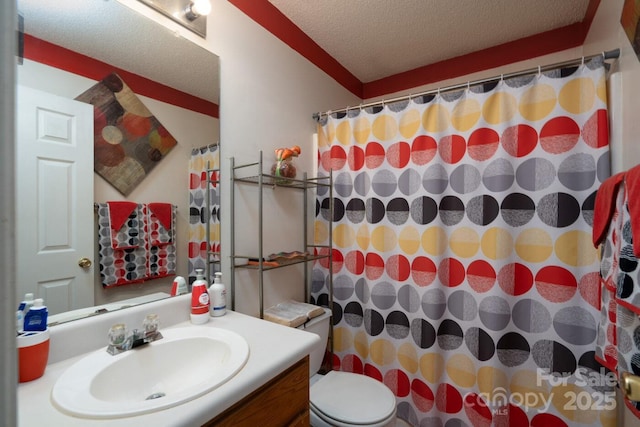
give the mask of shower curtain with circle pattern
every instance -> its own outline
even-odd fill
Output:
[[[609,174],[609,158],[605,68],[601,58],[578,66],[472,87],[457,91],[323,116],[318,125],[320,175],[334,172],[333,275],[334,297],[334,369],[363,373],[384,382],[396,395],[398,416],[416,426],[520,426],[616,425],[615,402],[610,373],[593,360],[599,307],[598,255],[590,240],[595,191]],[[328,244],[329,194],[320,189],[317,198],[316,244]],[[312,300],[327,305],[327,262],[313,266]]]
[[[215,144],[199,148],[192,149],[191,157],[189,163],[189,240],[188,253],[189,259],[188,270],[189,276],[188,281],[190,285],[196,278],[195,269],[206,269],[207,263],[212,260],[219,261],[219,256],[209,255],[209,251],[220,253],[220,214],[219,171],[219,145]],[[215,264],[210,263],[208,282],[213,283],[214,272],[220,270]],[[210,203],[210,212],[207,214],[206,203],[207,191],[209,191]],[[206,229],[207,217],[209,221],[209,235],[207,236]]]

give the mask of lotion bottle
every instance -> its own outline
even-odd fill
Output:
[[[34,304],[34,297],[33,293],[26,293],[24,299],[19,305],[19,306],[18,310],[22,311],[23,315],[24,316]]]
[[[181,276],[176,276],[173,281],[170,295],[175,296],[184,294],[188,293],[188,290],[185,279]]]
[[[216,272],[214,282],[209,289],[209,296],[211,304],[210,312],[211,316],[216,317],[223,316],[226,312],[226,289],[224,283],[223,285],[221,280],[222,272]]]
[[[45,331],[47,328],[47,324],[48,312],[46,306],[44,306],[42,298],[38,298],[34,300],[34,304],[24,317],[24,323],[23,327],[24,331]]]
[[[196,269],[196,279],[192,285],[191,310],[190,318],[193,324],[203,324],[208,322],[210,305],[209,296],[207,288],[207,283],[204,277],[204,269]]]

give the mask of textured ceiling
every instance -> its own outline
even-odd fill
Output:
[[[290,0],[268,0],[330,55],[362,82],[369,82],[427,65],[562,27],[582,21],[591,0],[316,0],[312,1]]]
[[[190,41],[178,36],[173,32],[116,1],[92,0],[61,0],[56,2],[39,0],[18,0],[18,11],[24,15],[25,33],[126,70],[171,87],[217,104],[219,100],[218,59],[214,54]]]

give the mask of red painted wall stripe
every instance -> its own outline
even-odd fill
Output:
[[[362,82],[331,56],[267,0],[228,0],[252,19],[311,62],[317,66],[344,87],[358,97],[362,97],[363,86]]]
[[[31,60],[95,80],[100,80],[113,72],[118,73],[134,93],[138,94],[219,119],[219,106],[214,103],[170,87],[87,56],[29,35],[24,34],[24,58]]]
[[[582,23],[569,26],[503,44],[411,70],[364,84],[363,99],[369,99],[431,83],[439,82],[444,80],[498,67],[579,46],[583,43],[584,39],[581,35]]]
[[[252,19],[320,68],[348,90],[362,99],[368,99],[485,70],[579,46],[583,44],[601,0],[590,0],[583,22],[578,23],[490,48],[425,66],[370,82],[362,83],[317,44],[267,0],[228,0]]]

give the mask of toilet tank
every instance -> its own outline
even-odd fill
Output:
[[[320,342],[310,353],[310,377],[316,374],[321,367],[327,345],[330,326],[331,315],[331,311],[329,308],[323,307],[325,312],[321,315],[311,319],[304,324],[297,327],[299,329],[314,333],[320,337]]]

